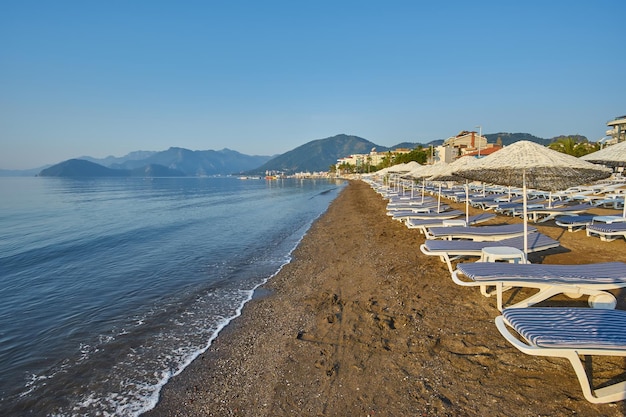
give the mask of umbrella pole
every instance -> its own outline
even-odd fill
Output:
[[[423,179],[422,188],[422,198],[421,202],[422,204],[424,203],[425,189],[425,178]]]
[[[439,186],[438,199],[437,209],[437,213],[440,213],[440,208],[441,192],[441,182],[439,182]]]
[[[550,191],[549,194],[549,206],[547,207],[552,208],[552,191]]]
[[[470,181],[466,179],[465,189],[466,199],[465,206],[466,204],[466,226],[469,226],[469,186],[468,181]]]
[[[523,171],[523,214],[524,246],[524,253],[527,258],[528,254],[528,226],[527,221],[528,223],[527,212],[527,200],[526,177],[525,168]]]

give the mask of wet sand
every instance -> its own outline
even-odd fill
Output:
[[[337,197],[324,216],[317,220],[293,254],[293,261],[265,286],[262,295],[245,305],[243,314],[222,331],[209,349],[163,388],[158,406],[144,416],[530,416],[625,416],[626,402],[598,405],[586,402],[570,363],[564,359],[527,356],[508,344],[498,332],[493,321],[498,314],[494,298],[484,298],[478,289],[461,287],[453,283],[447,268],[437,257],[425,256],[418,250],[425,237],[386,216],[386,202],[366,184],[355,180]],[[626,260],[626,241],[605,242],[585,236],[585,232],[571,233],[549,222],[535,226],[542,232],[561,241],[561,247],[532,257],[530,261],[557,264]],[[594,383],[600,384],[616,376],[626,379],[626,358],[603,358],[592,361]],[[562,296],[541,305],[561,304],[586,305],[585,297],[575,301]],[[626,292],[617,289],[618,309],[626,309]],[[510,223],[522,220],[500,216],[486,224]],[[463,205],[451,205],[464,211]],[[598,213],[610,212],[599,208]]]

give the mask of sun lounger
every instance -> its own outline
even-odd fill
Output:
[[[577,205],[554,207],[548,207],[532,209],[527,210],[527,215],[530,220],[536,223],[542,223],[553,219],[561,215],[573,215],[580,214],[588,210],[593,208],[593,206],[586,204],[577,204]],[[517,211],[517,209],[513,215],[522,215],[522,211]]]
[[[626,356],[626,311],[577,308],[534,308],[520,309],[507,308],[495,320],[497,328],[506,340],[523,353],[536,356],[561,357],[569,360],[577,376],[585,398],[591,403],[606,403],[620,401],[626,399],[626,381],[614,382],[610,385],[597,389],[593,388],[591,377],[587,373],[580,356],[608,356],[619,357]]]
[[[481,257],[483,248],[493,246],[498,246],[511,247],[520,250],[524,250],[524,237],[520,236],[495,242],[479,242],[467,240],[427,240],[424,244],[420,245],[420,250],[425,254],[431,256],[439,256],[442,261],[446,263],[451,273],[453,272],[451,261],[465,257]],[[535,252],[554,248],[560,246],[560,242],[540,233],[532,233],[528,235],[528,252]]]
[[[425,213],[416,213],[410,214],[410,216],[405,218],[418,219],[427,219],[431,220],[435,219],[442,220],[450,219],[458,217],[466,213],[464,213],[458,210],[450,210],[446,211],[436,212],[436,211]]]
[[[599,216],[594,216],[593,219],[592,223],[596,223],[599,222],[607,224],[626,222],[626,217],[625,217],[621,215],[597,215]]]
[[[616,262],[574,265],[528,264],[477,262],[475,263],[459,263],[456,270],[452,272],[452,278],[455,283],[464,286],[480,286],[482,295],[491,296],[495,292],[497,299],[497,306],[500,312],[503,308],[503,292],[515,288],[534,288],[540,291],[510,307],[527,307],[550,298],[558,294],[564,294],[575,298],[585,295],[589,296],[588,302],[591,307],[598,308],[616,308],[616,298],[606,290],[626,287],[626,263]],[[495,291],[488,291],[488,287],[495,287]]]
[[[524,230],[523,224],[506,224],[502,225],[480,226],[474,226],[438,227],[432,227],[428,228],[425,234],[427,239],[444,239],[448,240],[461,239],[467,239],[475,241],[498,241],[519,236],[523,236]],[[528,226],[528,232],[533,233],[537,231],[535,227]]]
[[[435,204],[434,206],[418,207],[413,208],[409,209],[399,210],[392,210],[387,212],[388,216],[392,217],[392,219],[400,221],[404,221],[410,218],[423,218],[419,216],[426,213],[445,213],[450,207],[446,205],[441,205],[438,212],[437,211],[437,205]]]
[[[429,206],[438,204],[436,200],[431,198],[425,198],[422,202],[422,198],[417,199],[395,200],[390,201],[387,205],[387,210],[399,209],[403,209],[417,207]]]
[[[608,224],[598,223],[589,224],[586,228],[587,236],[598,236],[601,240],[606,241],[612,241],[617,239],[620,237],[624,237],[626,240],[626,223],[622,222]]]
[[[562,216],[556,217],[555,222],[556,225],[567,228],[569,232],[573,232],[585,229],[587,225],[592,223],[594,215],[572,215],[568,216]]]
[[[405,222],[408,228],[420,229],[421,233],[425,233],[427,228],[432,227],[439,227],[444,226],[444,220],[451,220],[449,219],[407,219]],[[468,220],[469,220],[468,224],[471,225],[482,223],[490,220],[496,217],[496,215],[491,213],[481,213],[477,215],[469,216]],[[457,216],[455,219],[465,220],[465,217]]]

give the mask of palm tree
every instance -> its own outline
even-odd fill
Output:
[[[570,136],[560,138],[553,142],[548,146],[549,148],[572,156],[579,157],[594,151],[596,150],[597,146],[584,141],[579,141],[572,137],[568,137]]]

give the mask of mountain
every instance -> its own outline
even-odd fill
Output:
[[[111,169],[89,161],[78,159],[70,159],[57,164],[43,170],[37,176],[48,177],[119,177],[128,176],[128,172],[119,170]]]
[[[133,169],[141,167],[147,164],[155,164],[178,170],[189,176],[225,175],[244,172],[258,167],[272,158],[269,156],[255,156],[245,155],[229,149],[225,149],[218,151],[213,150],[197,151],[192,151],[184,148],[172,147],[165,151],[156,152],[144,159],[136,160],[127,160],[121,163],[114,163],[109,167],[119,169]]]
[[[420,146],[423,148],[427,148],[431,146],[439,146],[443,144],[444,140],[442,139],[440,140],[434,140],[429,142],[425,144],[421,143],[407,142],[403,142],[393,146],[389,147],[390,150],[393,150],[401,148],[408,149],[414,149]]]
[[[127,161],[134,160],[143,160],[157,153],[157,151],[143,151],[133,151],[122,157],[108,156],[105,158],[95,158],[88,156],[83,156],[75,159],[86,160],[106,167],[110,167],[115,164],[121,164]]]
[[[44,177],[127,177],[131,176],[138,177],[174,177],[185,176],[181,171],[175,170],[160,165],[152,164],[131,170],[123,169],[112,169],[86,160],[78,159],[71,159],[42,170],[38,175]]]
[[[488,134],[484,135],[488,142],[495,144],[498,138],[500,138],[502,142],[502,145],[506,146],[519,141],[524,140],[534,142],[546,146],[553,142],[553,139],[545,139],[537,137],[528,133],[516,133],[498,132],[500,133]]]
[[[388,148],[377,145],[365,139],[350,135],[340,134],[335,136],[323,139],[314,140],[276,157],[270,160],[258,168],[247,172],[251,174],[255,174],[264,173],[268,171],[277,171],[284,172],[289,174],[297,172],[311,172],[328,171],[330,165],[336,164],[338,158],[345,157],[354,154],[360,154],[369,153],[374,147],[379,151],[386,151]]]

